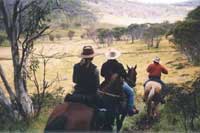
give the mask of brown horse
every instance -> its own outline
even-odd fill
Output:
[[[158,115],[158,109],[157,111],[158,105],[161,102],[158,99],[158,95],[160,95],[161,91],[161,84],[155,81],[150,81],[146,83],[145,87],[144,96],[144,100],[147,106],[147,114],[148,120],[151,120],[153,117],[153,119],[157,117]]]
[[[65,102],[55,107],[48,120],[47,124],[45,128],[45,131],[73,131],[89,131],[96,130],[93,125],[94,121],[95,112],[95,108],[93,108],[84,104],[76,102]],[[118,109],[119,105],[118,100],[114,100],[116,99],[121,99],[124,95],[123,96],[122,86],[123,82],[121,78],[115,75],[113,75],[111,82],[110,82],[101,88],[103,95],[107,95],[109,97],[113,97],[112,106],[114,109]],[[136,74],[136,67],[137,66],[129,68],[128,66],[127,80],[128,84],[132,86],[135,86],[137,72]],[[127,113],[128,112],[122,112],[119,114],[113,119],[116,119],[117,129],[119,131],[123,125],[123,121]],[[102,130],[107,130],[106,126],[99,129]]]
[[[93,124],[94,122],[96,109],[85,104],[81,103],[80,99],[79,101],[73,102],[69,102],[67,101],[55,107],[48,120],[47,124],[45,128],[45,131],[69,131],[89,131],[96,130]],[[121,83],[119,78],[113,76],[111,83],[109,87],[110,88],[108,93],[111,94],[111,93],[114,95],[119,95],[118,90],[121,89],[120,85]],[[97,130],[104,130],[104,127],[101,128]]]

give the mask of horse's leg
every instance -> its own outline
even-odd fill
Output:
[[[149,121],[152,113],[152,104],[151,100],[147,102],[147,115]]]
[[[157,118],[159,116],[158,107],[159,102],[155,102],[154,107],[154,118]]]
[[[117,117],[117,132],[119,132],[121,129],[123,125],[123,122],[126,116],[126,114],[122,114],[121,117],[119,116],[119,117]],[[120,117],[120,118],[119,118]]]

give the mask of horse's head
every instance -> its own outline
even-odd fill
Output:
[[[136,80],[137,76],[137,72],[136,71],[137,65],[134,66],[136,67],[129,67],[127,64],[127,68],[128,70],[126,82],[130,85],[128,86],[135,87]]]

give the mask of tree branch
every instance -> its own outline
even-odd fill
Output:
[[[13,23],[15,23],[18,15],[18,6],[20,2],[20,0],[16,0],[14,4],[13,13]]]
[[[23,41],[22,46],[23,46],[22,51],[22,55],[20,65],[20,69],[19,70],[21,71],[23,64],[25,56],[28,51],[27,50],[29,47],[31,42],[36,39],[40,37],[49,27],[50,26],[47,26],[43,28],[40,32],[33,36],[29,38],[28,35],[27,35],[25,40]],[[24,46],[25,44],[25,48]]]
[[[12,90],[12,89],[9,84],[6,78],[3,70],[1,64],[0,66],[0,75],[3,82],[7,91],[8,92],[12,102],[16,101],[16,97]]]
[[[48,26],[45,27],[39,32],[28,39],[26,43],[29,43],[38,38],[50,27]]]

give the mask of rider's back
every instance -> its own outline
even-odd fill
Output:
[[[76,84],[75,87],[75,91],[79,92],[83,94],[96,94],[97,88],[99,87],[99,83],[98,74],[96,67],[94,64],[90,64],[90,66],[88,68],[84,66],[79,63],[75,65],[74,68],[73,80]]]
[[[148,74],[149,72],[149,77],[159,77],[160,78],[161,77],[161,73],[168,74],[168,72],[166,68],[160,64],[158,63],[153,63],[149,65],[147,69]]]

